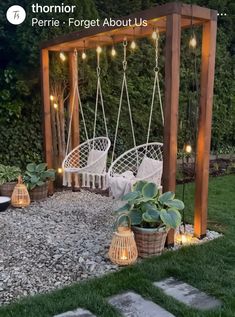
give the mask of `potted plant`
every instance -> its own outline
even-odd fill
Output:
[[[9,166],[1,164],[0,165],[0,191],[2,196],[12,197],[11,196],[13,191],[15,186],[16,186],[16,181],[21,172],[20,168],[19,168],[15,166]]]
[[[55,170],[53,169],[47,169],[47,164],[45,163],[41,163],[37,165],[35,163],[31,163],[26,166],[26,170],[24,176],[24,182],[26,185],[29,191],[30,197],[32,201],[44,199],[47,197],[48,189],[48,181],[54,181],[55,179]]]
[[[172,192],[166,192],[161,195],[156,185],[156,184],[144,181],[138,181],[133,187],[132,191],[122,197],[122,201],[126,201],[126,204],[117,210],[116,213],[121,213],[123,212],[128,214],[131,220],[133,229],[135,236],[139,257],[147,257],[152,255],[161,254],[165,244],[167,234],[170,228],[176,229],[181,223],[181,215],[179,211],[184,209],[184,204],[181,200],[175,199],[175,194]]]

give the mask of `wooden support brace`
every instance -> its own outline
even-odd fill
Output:
[[[180,70],[180,53],[181,31],[181,16],[178,14],[167,15],[166,32],[166,45],[165,68],[165,96],[164,117],[165,121],[164,126],[164,139],[163,162],[163,192],[170,191],[175,191],[176,185],[177,150],[178,115],[179,92]],[[170,246],[174,245],[174,230],[170,230],[167,239],[167,245]]]
[[[54,163],[53,160],[53,155],[52,132],[51,119],[50,98],[49,75],[49,53],[47,49],[42,49],[41,52],[41,73],[42,99],[44,119],[43,126],[44,151],[45,161],[47,164],[48,168],[53,168]],[[49,194],[53,194],[54,190],[52,181],[49,184]]]
[[[202,238],[206,235],[207,223],[208,186],[209,172],[210,145],[211,139],[212,111],[213,98],[214,78],[216,43],[216,37],[217,23],[215,20],[206,22],[203,26],[202,43],[202,53],[201,76],[201,83],[200,85],[201,89],[200,102],[199,115],[196,158],[196,185],[195,200],[194,223],[194,233],[197,237]]]
[[[73,52],[69,52],[69,79],[70,93],[69,104],[70,116],[73,111],[72,119],[71,134],[71,145],[72,149],[73,149],[79,145],[80,141],[79,117],[79,106],[77,90],[78,82],[78,68],[77,55],[75,51]],[[75,185],[75,181],[73,176],[73,185]],[[77,185],[79,182],[78,180]]]

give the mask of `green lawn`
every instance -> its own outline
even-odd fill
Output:
[[[16,303],[0,308],[0,317],[12,316],[17,317],[51,317],[56,314],[80,307],[87,308],[97,316],[104,317],[115,317],[120,316],[106,301],[106,297],[131,289],[161,305],[178,317],[235,317],[235,311],[235,190],[235,175],[220,177],[210,179],[209,204],[209,227],[223,232],[224,237],[199,246],[186,247],[176,252],[167,252],[162,256],[149,259],[132,267],[125,268],[120,271],[101,278],[80,283],[49,294],[26,298]],[[209,312],[201,312],[190,309],[171,298],[167,297],[159,290],[152,286],[152,282],[169,276],[173,276],[183,280],[215,296],[223,301],[223,306],[220,310]],[[186,200],[187,220],[192,219],[193,184],[186,184]],[[178,197],[181,197],[182,188],[178,186]]]

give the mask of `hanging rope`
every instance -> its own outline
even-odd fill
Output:
[[[150,133],[152,118],[153,108],[155,99],[156,89],[157,87],[159,101],[161,113],[162,123],[164,127],[164,118],[162,100],[160,88],[159,75],[159,62],[158,58],[159,52],[159,33],[157,29],[156,33],[155,46],[155,66],[154,70],[155,74],[154,81],[152,96],[151,106],[150,111],[149,121],[147,135],[146,146],[148,145],[149,141]]]
[[[118,130],[119,126],[121,110],[122,106],[124,90],[125,88],[126,93],[128,108],[130,121],[132,134],[133,139],[134,147],[136,147],[136,142],[134,130],[132,115],[130,103],[128,88],[126,75],[127,63],[127,53],[126,55],[127,47],[127,43],[126,38],[123,42],[123,49],[124,47],[123,54],[123,79],[122,83],[120,99],[119,104],[117,122],[116,127],[112,154],[111,163],[113,162],[116,145],[117,139]]]
[[[70,117],[68,135],[66,149],[66,157],[69,151],[69,148],[71,136],[72,122],[75,105],[75,97],[77,91],[77,95],[79,104],[79,108],[80,108],[85,131],[86,139],[87,140],[89,139],[87,131],[87,128],[84,115],[82,104],[81,100],[80,95],[78,84],[77,76],[74,71],[74,75],[73,80],[74,86],[72,98],[72,105]],[[77,51],[75,48],[74,52],[74,56],[76,61],[77,61]]]
[[[95,138],[96,134],[97,115],[98,110],[99,96],[100,98],[101,104],[103,116],[104,123],[105,127],[106,137],[108,137],[108,133],[106,117],[105,113],[103,97],[101,84],[100,77],[101,70],[100,67],[100,52],[97,51],[97,70],[96,68],[97,74],[97,88],[96,95],[95,114],[94,122],[93,135],[93,139]]]

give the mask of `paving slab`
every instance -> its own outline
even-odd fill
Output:
[[[133,292],[128,292],[122,294],[116,295],[110,298],[109,298],[108,302],[120,311],[121,314],[126,317],[176,317],[170,313],[160,306],[149,300],[144,299],[143,297]]]
[[[92,313],[87,310],[79,308],[79,309],[73,311],[69,311],[65,313],[60,314],[53,317],[96,317],[96,316],[92,314]]]
[[[219,308],[222,304],[222,302],[211,296],[210,296],[196,288],[175,278],[171,277],[155,283],[153,284],[163,290],[164,293],[189,306],[201,310],[209,310]]]

